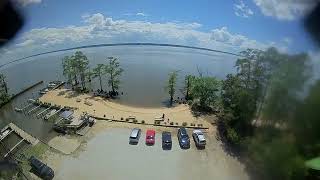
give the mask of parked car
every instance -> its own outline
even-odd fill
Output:
[[[200,130],[194,130],[192,135],[195,142],[195,145],[198,147],[202,147],[204,148],[206,144],[206,140],[204,135],[202,131]]]
[[[141,129],[137,128],[133,128],[135,129],[132,129],[129,139],[129,143],[132,144],[138,144],[141,132]]]
[[[30,165],[32,169],[30,170],[33,172],[38,176],[43,179],[48,180],[49,180],[53,179],[54,175],[54,171],[48,166],[33,156],[31,156],[29,160]]]
[[[177,137],[178,135],[179,144],[181,148],[186,149],[190,148],[190,141],[189,137],[185,128],[179,128],[178,133]]]
[[[162,132],[162,148],[165,149],[171,149],[172,147],[172,142],[171,133],[169,132]]]
[[[153,130],[147,130],[146,135],[146,144],[149,145],[153,145],[155,142],[155,131]]]

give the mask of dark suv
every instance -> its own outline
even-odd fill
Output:
[[[54,176],[54,171],[49,167],[45,164],[33,156],[31,156],[29,160],[30,164],[31,168],[32,167],[31,171],[35,173],[36,175],[45,180],[52,180]]]
[[[165,150],[170,150],[172,147],[172,142],[171,133],[169,132],[162,132],[162,148]]]
[[[179,128],[178,133],[177,137],[178,135],[179,144],[181,148],[186,149],[190,148],[190,141],[189,137],[185,128]]]

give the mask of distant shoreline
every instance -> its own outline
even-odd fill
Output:
[[[99,47],[103,47],[122,46],[150,46],[169,47],[173,47],[190,49],[206,51],[214,52],[219,53],[226,54],[239,57],[243,57],[243,56],[237,53],[207,48],[201,47],[190,46],[171,44],[159,43],[118,43],[110,44],[104,43],[102,44],[97,44],[80,46],[68,48],[61,49],[43,52],[44,53],[39,53],[31,55],[16,59],[0,65],[0,69],[13,63],[14,63],[25,60],[26,59],[43,55],[59,52],[69,51],[70,50],[83,49]]]

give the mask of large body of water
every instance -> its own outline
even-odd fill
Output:
[[[212,52],[172,47],[131,46],[118,46],[114,47],[104,47],[84,49],[79,49],[85,53],[90,61],[91,69],[100,63],[108,63],[107,57],[112,56],[119,58],[121,66],[124,70],[120,91],[124,93],[118,101],[121,103],[133,106],[154,107],[163,106],[168,100],[168,95],[164,88],[166,84],[169,72],[178,70],[177,96],[182,96],[181,91],[184,85],[184,78],[186,74],[190,74],[197,75],[199,69],[204,75],[213,76],[222,79],[229,73],[235,73],[234,64],[237,58],[234,56]],[[53,80],[65,80],[62,72],[61,63],[64,56],[73,54],[75,50],[63,52],[48,54],[27,59],[21,62],[13,64],[1,70],[7,78],[9,88],[11,93],[15,93],[28,86],[43,79],[46,83]],[[0,126],[2,127],[10,122],[13,122],[35,136],[46,137],[52,124],[36,118],[33,116],[28,116],[14,112],[14,107],[23,105],[28,98],[36,98],[38,95],[38,90],[46,84],[43,84],[17,98],[12,102],[3,107],[0,111]],[[97,78],[92,83],[93,90],[99,88],[99,83]],[[103,78],[103,85],[105,90],[109,90],[106,78]]]

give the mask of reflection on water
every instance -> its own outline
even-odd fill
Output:
[[[81,50],[89,57],[91,69],[99,63],[107,63],[107,57],[112,56],[119,57],[121,66],[124,70],[120,92],[125,93],[118,101],[121,103],[134,106],[155,107],[163,106],[163,102],[168,101],[168,95],[164,88],[167,80],[167,76],[170,71],[179,70],[177,87],[177,97],[182,96],[181,92],[183,87],[184,75],[189,74],[198,75],[198,69],[202,71],[204,75],[215,76],[219,78],[224,78],[227,74],[235,71],[233,66],[236,59],[237,58],[233,56],[197,50],[167,47],[151,47],[145,46],[139,47],[122,46],[120,47],[106,47],[87,49]],[[2,71],[7,78],[9,88],[11,93],[15,93],[28,86],[43,79],[46,83],[53,80],[64,80],[61,67],[62,57],[66,55],[71,55],[75,51],[68,51],[66,52],[49,54],[28,59],[23,63],[12,65]],[[24,94],[11,103],[3,107],[0,111],[1,127],[12,121],[27,131],[31,130],[34,135],[45,135],[49,133],[48,127],[52,125],[32,116],[26,116],[22,114],[16,113],[13,110],[15,106],[22,106],[28,98],[33,98],[38,96],[38,90],[43,86],[39,86],[34,89]],[[93,89],[98,89],[99,83],[96,78],[92,83]],[[103,78],[104,89],[109,91],[106,78]]]

